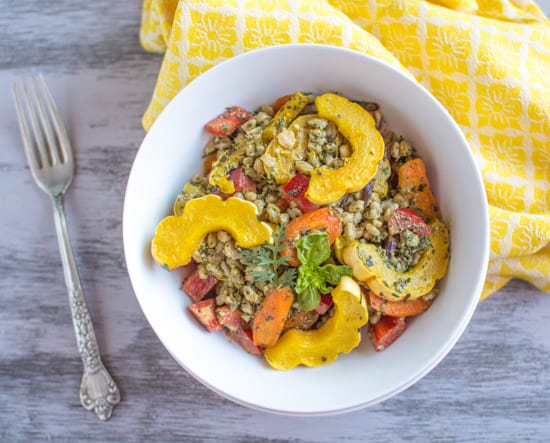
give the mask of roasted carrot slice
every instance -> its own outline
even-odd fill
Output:
[[[284,95],[276,99],[272,106],[273,112],[276,113],[292,96],[292,94],[287,94],[289,95]]]
[[[388,301],[378,296],[371,292],[369,296],[370,304],[371,308],[384,314],[394,317],[406,317],[418,315],[428,309],[431,305],[431,301],[426,300],[422,297],[412,300]]]
[[[440,211],[434,196],[432,193],[424,162],[419,158],[415,158],[404,163],[398,170],[398,184],[399,192],[405,197],[411,200],[414,207],[419,210],[421,216],[425,218],[440,217]]]
[[[217,158],[217,153],[214,153],[209,155],[203,159],[203,163],[205,172],[210,172],[211,168],[212,170],[212,165],[216,162]]]
[[[254,315],[252,326],[252,332],[254,344],[263,347],[269,347],[276,344],[282,331],[294,299],[294,295],[292,291],[288,286],[281,288],[276,288],[270,291],[263,300],[259,308]]]
[[[325,207],[308,212],[292,220],[286,227],[286,233],[289,243],[285,249],[280,253],[289,257],[289,264],[292,266],[298,266],[299,262],[296,255],[296,250],[293,244],[300,236],[316,230],[325,230],[329,235],[329,243],[332,245],[335,240],[342,232],[342,224],[340,218],[330,208]]]

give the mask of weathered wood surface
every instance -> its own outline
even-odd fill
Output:
[[[335,417],[301,419],[270,415],[241,407],[223,399],[194,380],[166,352],[147,323],[137,303],[126,273],[122,247],[121,218],[124,191],[131,164],[144,133],[139,122],[151,93],[162,58],[143,52],[138,43],[140,2],[82,1],[0,1],[0,270],[0,441],[82,440],[109,441],[422,441],[550,441],[550,297],[521,282],[514,282],[481,304],[466,332],[446,359],[425,378],[398,396],[372,408]],[[123,400],[105,424],[80,406],[77,394],[83,367],[77,353],[52,219],[50,202],[33,184],[25,161],[9,91],[10,81],[33,68],[43,71],[54,92],[76,150],[78,171],[66,202],[71,234],[87,298],[105,361],[120,386]]]

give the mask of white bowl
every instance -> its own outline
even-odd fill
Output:
[[[346,412],[375,404],[402,391],[423,377],[441,361],[459,339],[474,312],[485,276],[489,246],[488,213],[482,180],[468,146],[460,130],[444,108],[421,86],[382,62],[353,51],[320,45],[287,45],[253,51],[221,63],[190,83],[167,106],[144,139],[131,170],[124,203],[123,230],[125,256],[132,285],[145,316],[168,351],[197,380],[228,399],[256,409],[288,415],[325,415]],[[429,310],[411,322],[405,334],[384,352],[376,353],[366,335],[358,348],[329,365],[316,368],[301,367],[283,372],[272,369],[259,359],[246,353],[238,345],[228,342],[223,333],[209,334],[187,313],[188,297],[180,290],[181,278],[178,272],[167,272],[154,262],[150,253],[150,244],[157,223],[171,211],[172,203],[185,182],[202,167],[201,152],[209,137],[202,128],[204,124],[228,106],[238,105],[251,110],[295,90],[322,92],[337,91],[350,98],[378,102],[390,128],[410,140],[425,161],[433,187],[451,236],[451,257],[446,277],[442,281],[440,295]]]

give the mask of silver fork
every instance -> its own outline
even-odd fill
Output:
[[[32,175],[38,186],[52,198],[56,230],[69,298],[72,316],[78,347],[84,368],[80,389],[80,399],[84,408],[94,411],[101,420],[110,419],[113,407],[120,402],[119,389],[102,362],[95,334],[84,296],[68,233],[66,219],[64,212],[64,195],[74,176],[74,163],[72,149],[64,126],[43,76],[39,74],[28,81],[30,88],[24,80],[19,88],[16,82],[11,86],[26,155]]]

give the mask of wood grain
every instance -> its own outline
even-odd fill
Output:
[[[144,133],[140,123],[155,82],[162,57],[144,52],[138,44],[140,2],[82,1],[0,1],[0,214],[0,303],[0,441],[172,441],[338,441],[547,441],[550,437],[550,297],[516,280],[479,306],[468,329],[446,359],[421,381],[396,397],[368,409],[334,417],[297,419],[258,412],[228,402],[198,383],[169,356],[148,325],[136,301],[126,273],[122,247],[121,214],[127,176]],[[84,287],[104,359],[121,388],[122,401],[105,424],[80,406],[78,392],[82,368],[76,349],[49,201],[34,185],[25,162],[9,91],[10,82],[33,68],[44,72],[64,117],[76,151],[77,174],[66,201],[70,229]]]

